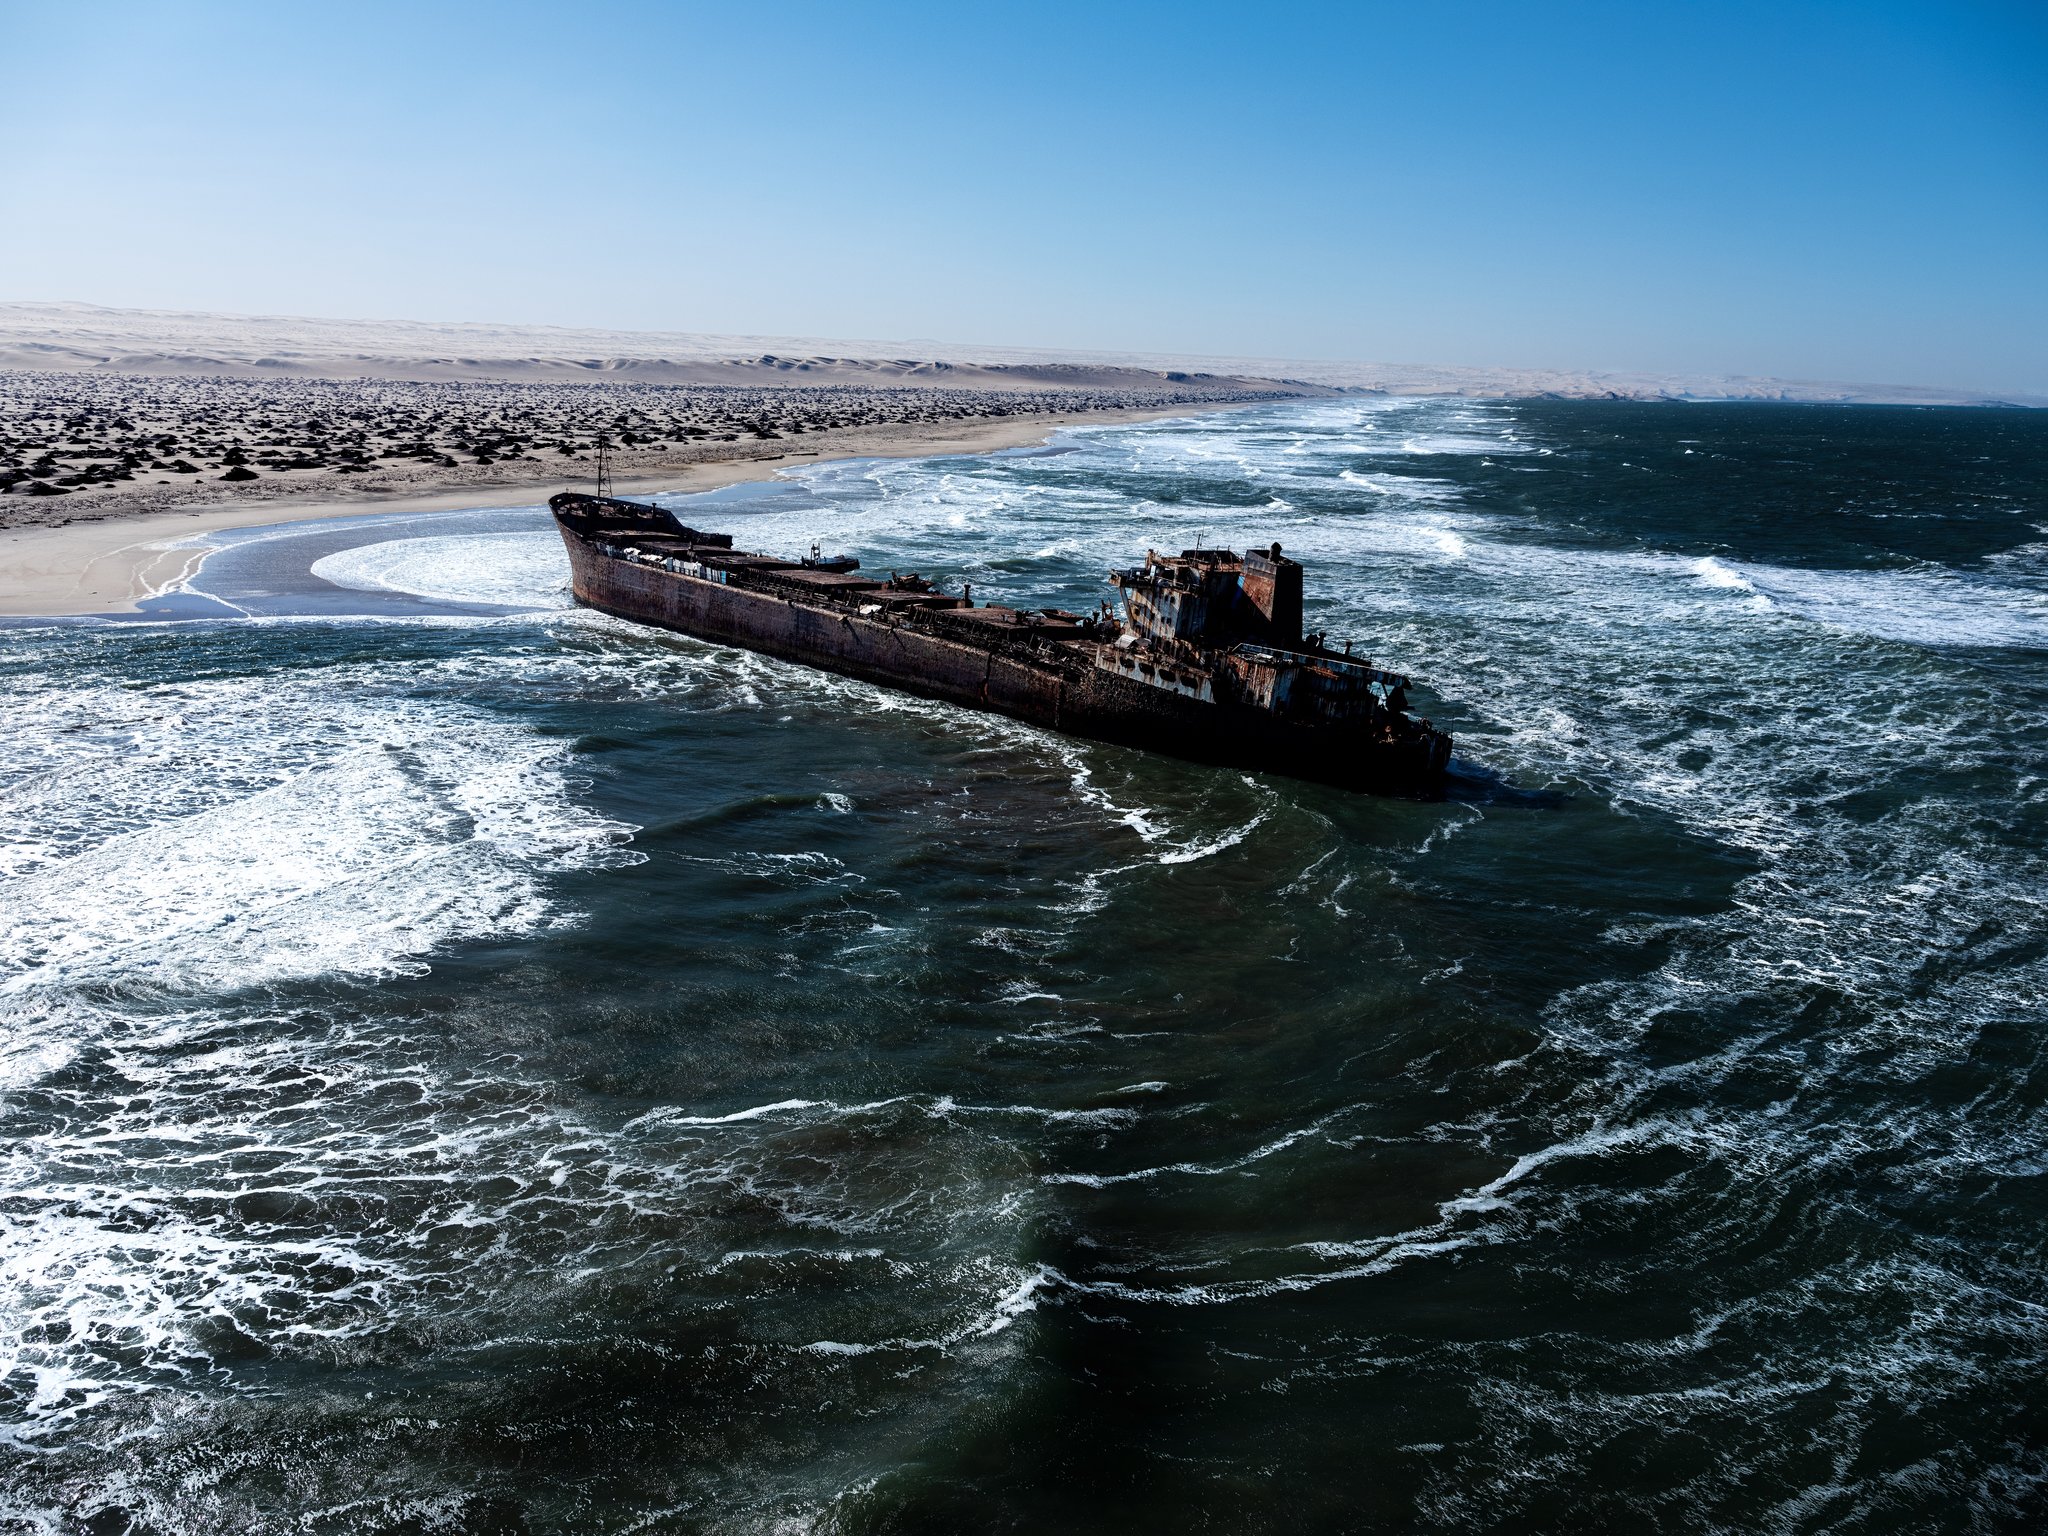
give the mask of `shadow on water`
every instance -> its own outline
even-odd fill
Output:
[[[1531,789],[1518,786],[1490,767],[1455,755],[1448,767],[1441,800],[1455,804],[1533,810],[1551,810],[1563,807],[1575,798],[1570,792],[1549,788]]]

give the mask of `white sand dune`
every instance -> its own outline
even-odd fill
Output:
[[[1240,378],[1205,380],[1179,362],[899,343],[835,342],[809,338],[648,333],[448,322],[357,321],[114,309],[82,304],[0,303],[0,368],[45,371],[91,370],[159,376],[236,376],[386,379],[400,381],[586,382],[740,385],[906,384],[978,389],[1111,388],[1160,384],[1237,386]]]
[[[1121,387],[1173,375],[1185,387],[1201,387],[1207,374],[1226,388],[1249,376],[1398,394],[1512,397],[1737,399],[1817,402],[2048,405],[2048,397],[2006,397],[1962,390],[1717,375],[1660,374],[1043,350],[984,345],[630,331],[456,322],[329,319],[110,308],[78,303],[0,302],[0,368],[170,375],[711,384],[932,384],[970,388]]]

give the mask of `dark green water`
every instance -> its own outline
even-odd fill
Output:
[[[1368,799],[1082,744],[561,608],[559,543],[532,511],[252,544],[208,563],[207,590],[257,615],[339,604],[365,615],[0,630],[0,1131],[0,1528],[166,1532],[2007,1530],[2033,1528],[2047,1502],[2048,416],[1852,408],[1350,401],[1084,431],[1052,453],[818,468],[798,487],[722,494],[692,516],[769,549],[827,543],[1007,598],[1093,606],[1103,570],[1152,544],[1281,542],[1309,564],[1315,626],[1427,681],[1421,708],[1459,733],[1458,784],[1443,804]]]

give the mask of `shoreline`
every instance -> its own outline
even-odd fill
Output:
[[[401,512],[457,511],[538,501],[576,482],[563,476],[480,481],[424,491],[235,500],[0,530],[0,618],[92,617],[136,613],[140,604],[194,578],[214,547],[192,541],[226,530]],[[959,422],[852,428],[814,438],[815,446],[755,456],[679,464],[659,472],[619,476],[613,489],[623,495],[677,491],[698,492],[771,477],[796,464],[867,458],[907,458],[978,454],[1043,443],[1065,428],[1090,424],[1115,425],[1247,407],[1249,402],[1207,402],[1154,408],[1071,412]]]

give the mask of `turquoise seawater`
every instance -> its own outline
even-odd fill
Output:
[[[537,508],[314,525],[245,535],[148,619],[0,629],[0,1529],[114,1532],[1981,1531],[2033,1528],[2048,1497],[2048,416],[2014,411],[1339,399],[1068,433],[1035,453],[838,465],[673,505],[762,549],[826,545],[1013,601],[1093,607],[1106,569],[1154,547],[1281,542],[1308,565],[1312,625],[1417,678],[1417,708],[1458,734],[1453,791],[1437,803],[1370,798],[1081,743],[571,609],[560,544]]]

